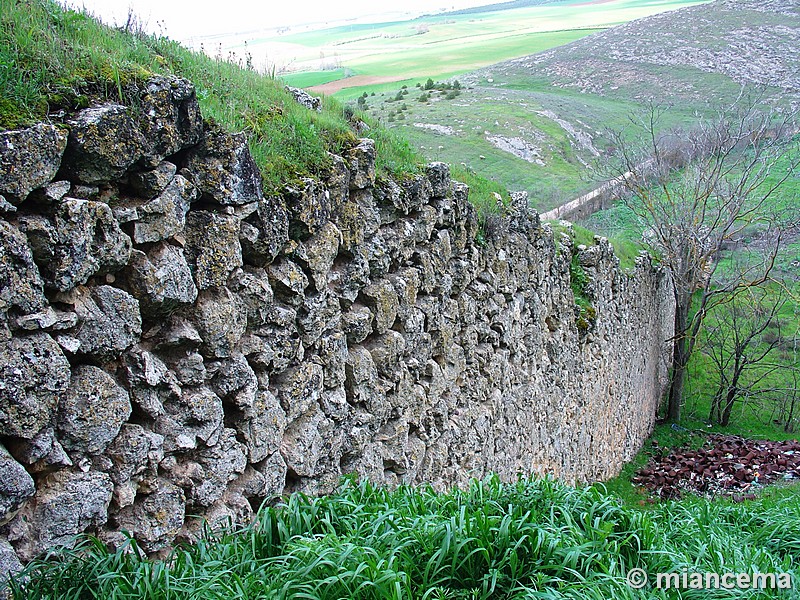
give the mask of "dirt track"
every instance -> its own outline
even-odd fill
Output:
[[[376,84],[389,83],[403,80],[406,77],[392,76],[354,76],[307,88],[311,92],[329,95],[337,92],[343,89]]]

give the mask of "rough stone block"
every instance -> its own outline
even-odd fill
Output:
[[[172,76],[155,76],[147,82],[140,98],[141,110],[140,128],[146,140],[145,155],[149,162],[157,164],[161,158],[172,155],[197,143],[201,138],[203,131],[203,122],[194,86],[191,82],[185,79]]]
[[[411,179],[402,183],[403,190],[399,202],[398,208],[406,214],[418,210],[428,203],[433,193],[433,189],[430,181],[426,176],[418,175]]]
[[[22,465],[15,461],[2,445],[0,445],[0,525],[4,524],[11,520],[26,501],[34,495],[35,491],[34,481]]]
[[[200,191],[203,198],[225,205],[241,205],[263,199],[259,169],[250,153],[246,137],[243,133],[237,134],[230,134],[217,130],[207,131],[199,144],[190,150],[186,165],[187,170],[193,174],[195,184]]]
[[[275,381],[280,391],[280,401],[289,421],[293,421],[317,405],[323,389],[324,373],[323,367],[315,363],[305,362],[299,366],[289,370]]]
[[[369,350],[379,374],[388,379],[395,382],[399,381],[402,375],[402,366],[400,362],[405,351],[405,341],[402,334],[389,330],[384,334],[368,339],[364,346]]]
[[[363,289],[364,303],[372,310],[374,317],[374,325],[375,331],[379,334],[383,334],[393,326],[396,319],[399,306],[399,302],[397,294],[390,282],[386,280],[381,280]]]
[[[325,448],[326,437],[333,425],[332,421],[326,418],[319,409],[302,416],[289,425],[285,431],[281,445],[281,455],[285,461],[288,469],[299,477],[312,477],[319,474]]]
[[[141,497],[132,505],[120,511],[116,518],[119,528],[124,529],[130,532],[144,551],[150,553],[160,550],[171,544],[184,525],[186,504],[184,492],[180,488],[165,480],[159,479],[152,492]]]
[[[284,193],[286,205],[290,214],[290,231],[293,238],[304,239],[316,233],[339,213],[341,207],[320,182],[311,178],[303,178],[300,184],[288,186]]]
[[[86,283],[89,278],[98,273],[116,272],[128,263],[132,248],[131,240],[120,228],[109,206],[104,203],[72,198],[65,198],[54,207],[51,219],[40,217],[23,221],[20,225],[27,235],[33,249],[34,260],[40,267],[46,286],[63,292]]]
[[[342,317],[342,323],[343,329],[347,337],[347,341],[351,344],[356,344],[361,342],[365,339],[372,333],[373,329],[372,325],[373,317],[372,313],[368,307],[362,305],[354,304]]]
[[[208,446],[212,446],[216,444],[221,434],[224,414],[222,400],[208,388],[204,386],[195,388],[184,389],[180,396],[167,399],[164,403],[165,412],[156,419],[155,432],[164,436],[164,452],[186,451],[197,448],[199,440]]]
[[[27,470],[32,473],[50,472],[62,467],[72,466],[72,462],[56,438],[54,429],[48,426],[31,439],[25,439],[17,438],[8,442],[8,449],[17,461],[27,466]]]
[[[303,301],[305,297],[305,291],[309,285],[309,281],[302,268],[295,263],[287,259],[284,259],[270,265],[267,269],[267,273],[272,287],[277,297],[288,304],[294,306],[299,306]]]
[[[296,312],[290,309],[274,306],[266,324],[253,331],[253,335],[248,335],[243,338],[240,350],[247,356],[248,360],[255,368],[267,371],[272,374],[282,373],[293,362],[298,358],[302,359],[303,348],[300,339],[300,334],[295,323]]]
[[[250,463],[258,463],[279,450],[282,437],[286,427],[286,416],[277,398],[267,390],[260,390],[257,395],[249,417],[238,420],[235,424],[237,429],[241,434],[246,444]]]
[[[321,292],[327,288],[329,272],[337,256],[342,237],[341,233],[333,223],[326,223],[314,236],[299,245],[294,254],[302,262],[306,264],[311,273],[316,290]]]
[[[318,354],[323,364],[324,383],[326,388],[337,388],[345,382],[345,366],[348,354],[347,339],[344,333],[340,332],[335,332],[324,336],[319,340],[318,347]]]
[[[55,176],[61,164],[63,154],[67,144],[67,134],[53,125],[41,123],[26,129],[0,132],[0,193],[15,206],[24,201],[30,192],[49,183]]]
[[[41,310],[45,304],[43,289],[43,282],[38,269],[34,262],[33,255],[26,236],[9,223],[0,218],[0,317],[10,309],[15,309],[24,314],[34,313]]]
[[[93,357],[102,362],[113,360],[137,342],[142,332],[142,323],[138,301],[124,290],[105,285],[91,288],[80,286],[69,293],[58,295],[59,301],[69,305],[77,316],[78,322],[77,327],[68,334],[77,341],[77,353]]]
[[[177,171],[177,165],[167,161],[161,161],[155,169],[133,173],[129,177],[129,184],[138,195],[147,199],[160,195],[173,179]]]
[[[362,138],[357,146],[349,151],[348,155],[350,172],[351,172],[350,185],[351,189],[362,189],[374,186],[376,174],[375,166],[377,154],[374,140],[367,138]]]
[[[11,577],[22,571],[23,566],[11,545],[8,541],[0,538],[0,589],[4,588]]]
[[[81,111],[72,119],[68,121],[70,129],[66,153],[63,160],[63,166],[67,174],[87,184],[107,183],[119,178],[142,157],[145,144],[145,140],[129,113],[128,108],[120,105],[110,104],[104,106],[88,108]]]
[[[10,525],[9,539],[15,547],[18,555],[23,561],[29,561],[41,552],[54,546],[72,546],[76,535],[105,524],[108,518],[108,508],[112,495],[113,485],[108,475],[99,471],[80,472],[60,471],[45,476],[37,484],[36,495]]]
[[[134,241],[138,244],[157,242],[183,233],[185,225],[185,219],[191,203],[197,196],[197,190],[190,182],[180,175],[176,175],[158,197],[137,208],[137,218],[134,225]]]
[[[276,497],[282,495],[285,489],[286,485],[287,465],[280,453],[281,452],[277,452],[258,465],[258,470],[264,478],[264,483],[263,487],[255,496],[266,499]]]
[[[444,198],[450,195],[451,180],[450,179],[450,169],[448,164],[441,162],[433,162],[426,166],[426,174],[431,185],[431,196],[434,198]]]
[[[240,236],[244,259],[250,264],[258,267],[262,267],[272,262],[288,242],[289,238],[289,213],[281,197],[271,196],[258,202],[256,211],[250,215],[242,222]]]
[[[217,443],[201,450],[197,454],[197,464],[200,468],[195,471],[192,478],[193,485],[187,490],[187,503],[193,507],[208,507],[221,498],[225,492],[229,483],[245,470],[247,462],[245,446],[236,440],[236,432],[232,429],[224,428]]]
[[[52,414],[57,405],[59,396],[64,393],[70,383],[70,366],[60,349],[49,335],[42,333],[37,333],[24,337],[15,337],[0,343],[0,433],[28,439],[32,438],[50,422]]]
[[[203,341],[201,348],[202,353],[209,357],[226,358],[233,354],[239,341],[245,332],[247,321],[246,312],[239,299],[234,296],[227,288],[215,288],[201,292],[195,305],[194,316],[198,331]]]
[[[163,437],[148,431],[140,425],[131,423],[126,423],[121,426],[119,433],[108,447],[105,454],[112,460],[113,465],[110,471],[111,478],[117,486],[124,483],[142,472],[147,467],[149,457],[159,452],[158,441],[163,444]]]
[[[190,211],[186,219],[186,240],[185,253],[189,264],[192,269],[197,287],[201,290],[225,285],[234,270],[242,266],[242,253],[239,238],[240,221],[234,216],[202,211]]]
[[[190,305],[196,300],[198,292],[182,249],[167,243],[161,243],[149,249],[146,253],[134,249],[126,274],[129,286],[133,294],[139,301],[143,313],[150,315],[163,315],[168,314],[183,306]]]
[[[58,430],[64,446],[67,450],[90,454],[100,454],[105,450],[118,434],[122,425],[130,416],[132,409],[128,393],[109,375],[97,367],[86,365],[81,365],[73,370],[70,386],[59,401]]]
[[[264,269],[245,266],[243,270],[237,270],[233,275],[229,283],[229,289],[241,299],[247,310],[248,326],[254,329],[268,322],[271,314],[274,296],[267,273]]]

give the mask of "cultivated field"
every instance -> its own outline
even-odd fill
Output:
[[[576,40],[595,31],[666,10],[697,3],[699,0],[622,0],[578,2],[568,1],[516,9],[431,16],[403,22],[346,26],[304,33],[291,33],[248,41],[248,50],[257,60],[264,56],[280,71],[285,71],[287,81],[294,85],[315,86],[335,81],[340,83],[320,89],[326,93],[334,93],[340,89],[367,84],[390,77],[398,81],[430,76],[442,78],[459,74],[502,61],[538,52]],[[347,81],[355,75],[363,78]]]

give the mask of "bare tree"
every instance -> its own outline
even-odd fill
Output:
[[[724,426],[729,424],[733,408],[737,401],[744,399],[750,400],[761,395],[768,395],[775,387],[771,376],[785,367],[781,362],[772,360],[773,351],[784,341],[781,333],[781,323],[777,316],[788,300],[780,286],[773,285],[768,287],[752,287],[742,288],[731,294],[728,301],[718,305],[707,319],[702,352],[711,359],[716,380],[716,390],[712,399],[709,419]]]
[[[709,118],[700,118],[696,126],[688,131],[666,130],[660,125],[666,109],[652,105],[643,118],[631,118],[632,128],[612,134],[617,160],[612,167],[604,169],[609,180],[618,180],[618,198],[635,213],[646,229],[646,241],[670,272],[675,303],[675,334],[672,340],[672,371],[667,406],[667,419],[680,420],[687,366],[704,318],[710,309],[739,289],[761,285],[769,279],[780,240],[779,230],[768,208],[768,201],[798,166],[797,157],[792,154],[793,115],[775,110],[760,110],[756,101],[742,97],[732,106]],[[752,264],[734,278],[718,281],[715,275],[722,250],[754,232],[772,241],[771,251],[765,253],[762,261]]]
[[[800,367],[794,367],[790,369],[790,374],[792,378],[792,385],[788,386],[785,393],[782,397],[782,412],[780,421],[783,425],[784,432],[789,433],[793,432],[799,417],[800,409]]]

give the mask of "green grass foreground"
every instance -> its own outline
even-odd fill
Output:
[[[29,582],[23,590],[15,583],[16,598],[62,600],[144,598],[154,600],[256,598],[353,599],[444,599],[563,598],[609,600],[644,598],[761,598],[792,597],[793,590],[660,590],[650,586],[638,591],[627,586],[626,575],[631,568],[642,568],[649,574],[676,572],[790,573],[796,580],[800,561],[800,496],[790,487],[764,494],[760,500],[738,504],[697,500],[660,504],[646,510],[625,504],[597,487],[573,488],[549,479],[524,480],[508,485],[491,478],[472,482],[468,490],[437,493],[428,488],[404,487],[393,491],[348,479],[334,495],[314,499],[295,494],[278,507],[263,507],[252,525],[236,532],[207,537],[197,544],[176,549],[166,561],[152,562],[137,555],[134,544],[115,552],[106,551],[99,542],[85,541],[77,550],[60,552],[30,565],[23,575]]]

